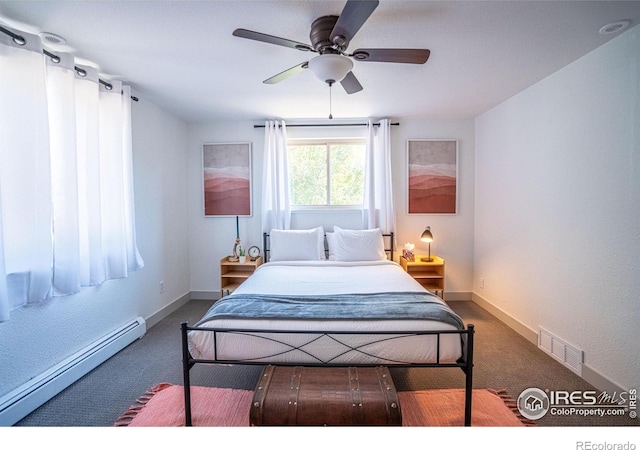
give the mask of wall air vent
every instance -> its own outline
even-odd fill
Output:
[[[582,375],[582,366],[584,359],[584,355],[583,351],[570,344],[546,330],[540,327],[539,326],[538,341],[538,347],[580,376]]]

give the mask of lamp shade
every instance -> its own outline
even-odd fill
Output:
[[[308,64],[309,69],[322,81],[327,82],[340,82],[350,72],[353,67],[353,63],[349,58],[336,54],[323,54],[311,59]]]
[[[422,234],[421,237],[421,241],[426,242],[433,242],[433,236],[430,230],[430,228],[428,225],[425,230]]]

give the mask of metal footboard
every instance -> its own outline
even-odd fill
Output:
[[[465,374],[465,402],[464,425],[471,426],[472,391],[473,383],[474,325],[469,324],[465,330],[454,330],[402,332],[392,331],[361,332],[335,331],[330,332],[318,331],[257,330],[237,329],[220,329],[204,327],[189,327],[187,322],[182,322],[181,326],[185,412],[185,426],[192,426],[191,405],[191,393],[190,370],[195,364],[217,364],[258,365],[273,364],[293,366],[352,366],[369,367],[374,366],[403,367],[442,368],[459,367]],[[391,361],[387,359],[388,364],[374,363],[369,364],[337,363],[316,358],[318,362],[310,363],[286,362],[278,363],[244,359],[230,359],[218,358],[216,345],[215,359],[195,359],[190,353],[188,343],[188,332],[193,330],[207,331],[213,333],[217,344],[218,336],[231,333],[246,334],[271,333],[276,334],[305,334],[334,337],[338,339],[342,335],[370,334],[396,336],[436,336],[437,341],[437,354],[434,362],[426,363],[414,363],[402,361]],[[440,356],[440,342],[441,336],[455,334],[460,335],[462,346],[462,355],[456,362],[442,362]],[[356,347],[350,347],[348,351],[361,351]]]

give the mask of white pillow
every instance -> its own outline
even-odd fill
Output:
[[[324,241],[324,231],[323,226],[308,230],[281,230],[273,229],[270,233],[270,248],[269,261],[296,261],[325,260]]]
[[[335,238],[335,261],[370,261],[385,260],[386,256],[383,237],[380,229],[356,230],[347,230],[334,226]]]

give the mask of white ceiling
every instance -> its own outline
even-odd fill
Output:
[[[262,81],[316,55],[310,53],[231,36],[234,28],[244,28],[309,44],[310,24],[319,16],[340,13],[346,1],[293,0],[279,1],[24,1],[0,1],[0,24],[33,32],[49,31],[67,39],[67,45],[50,49],[69,52],[97,66],[105,79],[119,78],[131,85],[137,95],[189,121],[327,118],[329,111],[329,87],[307,70],[275,85],[263,85]],[[430,48],[431,57],[425,65],[356,62],[353,71],[365,90],[348,96],[338,83],[332,88],[332,114],[336,118],[392,117],[473,118],[617,36],[598,34],[604,24],[625,19],[632,20],[631,28],[640,22],[640,1],[417,1],[383,0],[350,43],[349,52],[361,47]]]

